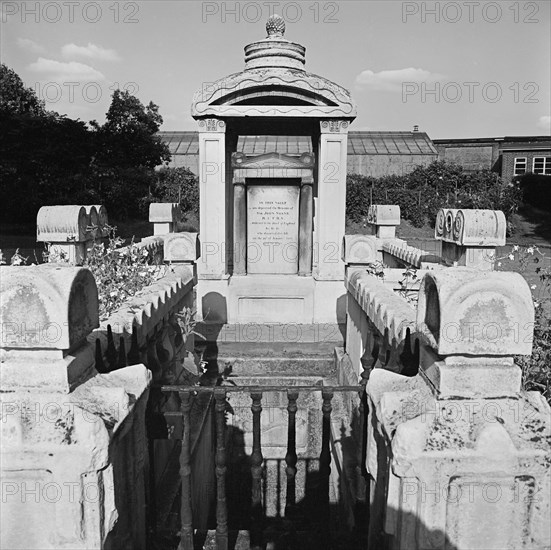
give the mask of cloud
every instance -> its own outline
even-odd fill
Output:
[[[54,60],[39,57],[37,61],[30,64],[29,68],[32,72],[43,74],[45,78],[49,78],[58,82],[81,81],[95,81],[104,80],[105,76],[94,68],[84,64],[76,62],[61,62]]]
[[[407,68],[394,70],[385,70],[378,72],[374,72],[370,70],[362,71],[356,78],[355,84],[358,88],[367,90],[378,91],[382,91],[401,92],[403,83],[415,82],[418,83],[422,82],[429,83],[435,82],[441,80],[445,76],[422,69],[409,67],[411,68]]]
[[[17,41],[17,45],[21,48],[35,54],[45,53],[45,48],[41,45],[37,43],[30,39],[18,37]]]
[[[551,115],[544,115],[539,118],[537,123],[537,127],[549,133],[551,133]]]
[[[121,59],[115,50],[103,48],[103,47],[90,43],[86,46],[78,46],[73,43],[63,45],[61,52],[64,58],[68,58],[83,57],[89,59],[108,61],[120,61]]]

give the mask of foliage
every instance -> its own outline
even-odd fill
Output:
[[[551,176],[538,174],[529,173],[522,176],[515,178],[514,183],[519,186],[523,194],[524,202],[540,209],[551,212],[551,194],[549,190],[551,189]]]
[[[45,108],[45,102],[37,97],[35,91],[31,88],[26,88],[18,74],[3,63],[0,66],[0,110],[1,114],[21,115],[48,116],[48,113]]]
[[[539,278],[539,284],[532,284],[531,288],[534,302],[535,314],[533,349],[531,357],[518,356],[514,359],[522,369],[523,388],[528,391],[535,390],[541,392],[551,405],[551,267],[549,263],[550,258],[541,252],[537,246],[531,246],[524,248],[515,245],[508,256],[509,260],[516,260],[519,264],[519,272],[527,274],[532,270]],[[501,258],[497,258],[497,268],[501,267]]]
[[[138,99],[127,92],[115,91],[103,126],[94,121],[88,126],[85,122],[68,118],[47,110],[31,88],[25,88],[19,76],[5,65],[0,66],[0,175],[2,182],[0,190],[1,217],[3,221],[31,222],[35,220],[38,209],[43,205],[64,204],[106,204],[111,219],[123,219],[144,214],[140,209],[156,179],[154,168],[170,159],[168,148],[157,135],[162,119],[157,106],[150,102],[145,108]]]
[[[146,286],[150,284],[162,274],[162,267],[151,265],[152,259],[148,251],[135,245],[132,241],[129,246],[123,247],[124,241],[116,235],[116,228],[110,228],[110,236],[106,247],[104,243],[96,241],[88,252],[84,266],[88,268],[94,276],[98,288],[100,320],[105,320],[112,313],[120,307],[125,300],[134,296]]]
[[[106,116],[106,122],[100,126],[95,120],[90,123],[95,132],[96,146],[96,152],[95,163],[101,166],[124,169],[131,168],[144,168],[152,170],[157,166],[171,159],[168,148],[157,134],[163,120],[158,111],[158,106],[151,102],[146,107],[134,96],[127,91],[115,90],[112,97],[112,101]]]
[[[157,180],[151,191],[151,202],[179,202],[182,213],[192,212],[199,215],[199,184],[197,176],[191,172],[188,168],[184,167],[175,168],[163,167],[157,173]]]
[[[402,218],[409,220],[419,228],[428,222],[433,226],[439,209],[444,207],[457,208],[483,208],[503,210],[507,218],[515,213],[520,203],[521,193],[517,184],[506,185],[498,175],[488,170],[466,172],[458,165],[436,160],[427,167],[418,166],[411,173],[402,176],[392,175],[376,178],[368,177],[350,173],[347,178],[347,216],[350,221],[359,222],[366,218],[370,204],[396,204],[400,206]]]

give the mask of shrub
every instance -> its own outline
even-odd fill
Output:
[[[123,247],[124,240],[115,235],[116,228],[110,228],[111,232],[107,246],[100,242],[95,242],[88,252],[84,266],[88,268],[94,276],[98,289],[100,320],[105,320],[127,300],[158,278],[162,273],[163,266],[151,265],[152,259],[147,250],[136,246],[132,241],[129,246]]]
[[[506,185],[498,175],[488,170],[465,172],[460,165],[437,161],[426,167],[418,166],[409,174],[401,176],[391,175],[378,178],[373,178],[355,174],[347,175],[347,216],[350,221],[359,221],[366,216],[370,204],[396,204],[400,206],[402,218],[409,220],[414,225],[420,227],[427,223],[434,225],[438,210],[443,207],[458,208],[481,208],[503,210],[507,218],[516,212],[521,200],[521,192],[519,186],[513,183]]]
[[[509,259],[519,262],[519,272],[525,274],[531,271],[537,275],[540,283],[531,285],[532,292],[535,309],[533,348],[531,356],[517,356],[515,360],[522,370],[522,381],[524,390],[541,392],[551,405],[551,270],[549,259],[535,246],[524,248],[514,245],[512,252],[508,255]],[[502,262],[497,262],[498,269]]]

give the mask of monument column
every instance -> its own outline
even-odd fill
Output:
[[[247,207],[245,177],[236,177],[234,180],[234,216],[233,225],[234,229],[233,258],[233,269],[234,275],[245,275],[247,271],[246,266],[247,234]]]
[[[312,200],[312,193],[313,177],[303,177],[301,181],[300,198],[299,229],[299,247],[298,270],[299,276],[311,276],[312,272],[312,243],[313,239],[312,228],[313,209]]]
[[[199,157],[200,161],[199,172],[200,196],[200,228],[201,256],[197,263],[198,275],[199,279],[215,279],[224,278],[227,272],[226,261],[226,209],[225,176],[225,135],[226,125],[223,120],[212,118],[198,120],[199,134]]]
[[[347,161],[347,136],[349,123],[345,120],[321,120],[320,125],[318,191],[316,219],[317,219],[314,249],[315,259],[314,278],[318,280],[344,280],[344,265],[341,258],[341,245],[345,229],[346,187]]]

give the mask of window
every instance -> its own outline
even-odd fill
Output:
[[[534,157],[533,160],[533,170],[532,170],[534,174],[538,174],[551,175],[551,157]]]
[[[526,173],[527,163],[527,158],[525,157],[516,157],[514,160],[514,176],[517,176],[522,175]]]

